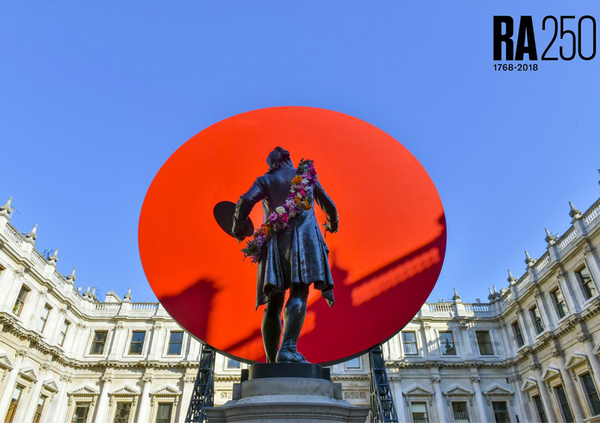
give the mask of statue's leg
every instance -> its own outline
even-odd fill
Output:
[[[267,358],[267,362],[275,362],[277,353],[279,348],[279,343],[282,329],[281,320],[281,311],[282,311],[285,298],[285,292],[272,294],[265,308],[262,324],[262,334],[265,351]]]
[[[307,300],[309,289],[308,285],[300,284],[293,284],[290,290],[290,296],[286,304],[283,316],[284,324],[284,332],[281,347],[277,357],[277,362],[306,362],[305,358],[297,350],[297,343],[305,318],[307,306]]]

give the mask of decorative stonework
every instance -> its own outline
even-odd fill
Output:
[[[92,408],[95,404],[96,400],[100,393],[99,391],[93,388],[88,385],[83,385],[67,393],[68,399],[68,405],[71,406],[73,402],[82,401],[87,401],[91,402]]]
[[[565,367],[567,369],[573,369],[585,363],[587,363],[589,357],[585,354],[576,352],[571,355],[567,361]]]
[[[494,383],[489,389],[483,392],[483,394],[486,398],[488,405],[490,405],[493,400],[498,397],[508,398],[511,405],[512,405],[512,397],[514,393],[512,389],[503,387],[496,383]]]
[[[367,400],[369,397],[369,393],[366,391],[344,391],[343,394],[343,398],[346,400]]]
[[[27,368],[20,371],[19,372],[19,376],[26,380],[30,382],[37,382],[38,378],[36,374],[33,369],[34,368]]]
[[[459,399],[467,399],[471,406],[473,402],[472,398],[475,392],[469,389],[462,387],[457,384],[453,384],[451,388],[443,392],[443,394],[446,398],[446,403],[450,406],[451,401]]]
[[[432,398],[435,392],[416,384],[414,384],[405,391],[403,391],[403,396],[405,397],[405,401],[408,407],[411,400],[426,400],[431,406],[432,402]]]

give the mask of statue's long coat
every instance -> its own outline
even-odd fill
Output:
[[[329,250],[320,231],[314,211],[314,201],[322,208],[330,222],[338,222],[337,208],[318,181],[309,192],[308,201],[313,207],[290,219],[290,226],[284,230],[279,230],[269,243],[267,252],[258,263],[257,276],[257,290],[256,307],[266,303],[271,293],[288,289],[294,283],[309,285],[313,282],[316,289],[320,289],[330,305],[333,305],[333,282],[328,261]],[[265,220],[278,207],[283,205],[289,193],[292,179],[296,176],[296,169],[290,166],[282,166],[256,179],[252,186],[238,201],[233,220],[233,234],[240,233],[254,205],[262,200]]]

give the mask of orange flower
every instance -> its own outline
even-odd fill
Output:
[[[294,199],[297,204],[299,204],[301,201],[302,200],[298,197],[295,197]]]
[[[302,181],[302,177],[299,175],[296,176],[292,179],[292,183],[296,185],[301,183]]]
[[[305,201],[304,203],[303,201],[302,207],[306,210],[310,210],[312,207],[309,203]]]
[[[270,231],[270,227],[266,225],[262,227],[262,233],[264,234],[268,234]]]

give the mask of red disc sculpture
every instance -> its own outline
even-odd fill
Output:
[[[290,151],[294,165],[304,158],[313,160],[320,182],[335,203],[339,214],[339,233],[325,235],[330,250],[329,261],[334,283],[335,306],[330,308],[319,292],[311,287],[305,322],[297,345],[309,362],[331,365],[358,355],[390,338],[404,327],[418,311],[434,287],[442,267],[446,244],[446,227],[443,207],[435,187],[424,168],[410,152],[388,134],[361,120],[338,112],[309,107],[276,107],[247,112],[223,120],[200,132],[185,143],[166,161],[152,182],[143,204],[139,226],[139,246],[143,267],[152,289],[170,315],[193,336],[231,357],[244,362],[260,362],[265,360],[261,334],[262,309],[255,310],[256,284],[256,265],[244,259],[241,250],[246,243],[239,243],[220,227],[213,214],[216,205],[226,201],[236,202],[241,194],[247,191],[257,177],[267,172],[266,157],[274,147],[281,146]],[[256,228],[263,223],[262,208],[258,203],[250,216]],[[316,205],[317,220],[322,224],[326,218]]]

